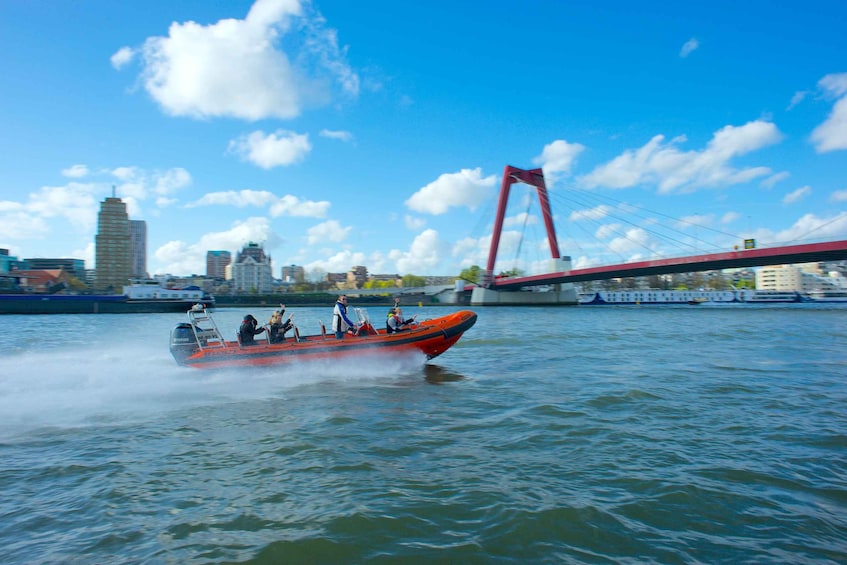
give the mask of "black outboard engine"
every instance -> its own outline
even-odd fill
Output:
[[[178,323],[171,332],[170,337],[170,352],[178,364],[182,365],[185,359],[199,349],[199,345],[192,327],[190,323]]]

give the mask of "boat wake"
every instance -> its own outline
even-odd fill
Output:
[[[354,362],[294,362],[283,367],[226,369],[205,371],[176,366],[168,352],[158,343],[150,346],[136,345],[106,350],[94,346],[33,352],[18,352],[0,358],[0,441],[38,431],[107,425],[126,425],[162,417],[163,413],[201,406],[282,397],[294,387],[328,383],[369,386],[376,381],[385,382],[407,374],[422,377],[423,354],[414,353],[370,359],[363,357]]]

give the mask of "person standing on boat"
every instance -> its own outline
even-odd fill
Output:
[[[336,302],[333,315],[332,328],[335,333],[336,339],[343,339],[346,332],[356,327],[356,324],[349,319],[347,315],[347,299],[346,295],[341,295]]]
[[[255,345],[254,336],[262,333],[265,331],[265,327],[257,328],[258,322],[254,316],[248,314],[244,318],[238,332],[241,345],[244,346]]]

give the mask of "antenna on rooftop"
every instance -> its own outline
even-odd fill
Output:
[[[115,198],[116,196],[116,187],[113,183],[112,188],[112,198]]]

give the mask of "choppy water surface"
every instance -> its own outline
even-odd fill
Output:
[[[167,333],[182,315],[0,317],[0,543],[4,562],[155,563],[511,562],[642,563],[786,562],[844,563],[847,551],[847,308],[794,305],[781,307],[660,307],[480,308],[478,324],[448,353],[424,366],[419,358],[289,367],[285,369],[204,372],[176,367],[167,350]],[[300,328],[310,333],[330,309],[294,309]],[[232,332],[245,311],[221,310],[216,318]],[[408,315],[436,316],[447,310],[406,308]],[[259,319],[271,312],[252,309]]]

